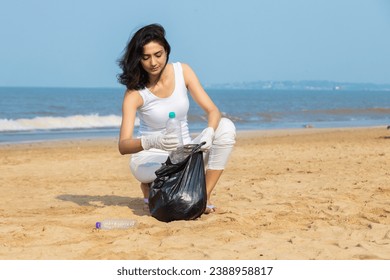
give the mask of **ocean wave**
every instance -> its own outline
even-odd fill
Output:
[[[89,115],[76,115],[64,117],[37,117],[29,119],[25,118],[17,119],[0,119],[0,132],[34,131],[35,130],[68,130],[106,128],[115,128],[120,126],[121,122],[121,117],[116,115],[101,116],[97,114],[93,114]],[[138,119],[136,123],[137,126]]]

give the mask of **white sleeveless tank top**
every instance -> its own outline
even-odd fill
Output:
[[[189,102],[187,90],[185,84],[183,72],[181,64],[177,62],[172,64],[174,69],[175,88],[170,96],[165,98],[160,98],[153,94],[149,89],[145,88],[138,91],[143,100],[143,105],[139,107],[137,112],[140,123],[139,130],[139,136],[164,132],[169,115],[169,112],[175,112],[177,119],[181,121],[183,141],[185,145],[191,142],[188,126],[187,115],[189,108]]]

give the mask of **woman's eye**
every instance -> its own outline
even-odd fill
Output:
[[[146,60],[150,57],[148,56],[143,56],[142,59],[144,60]]]

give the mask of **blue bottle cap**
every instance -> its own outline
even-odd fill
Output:
[[[99,229],[101,228],[101,222],[96,222],[96,228]]]
[[[176,117],[175,112],[169,112],[169,118],[175,118]]]

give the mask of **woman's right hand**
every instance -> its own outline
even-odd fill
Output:
[[[143,136],[141,138],[141,144],[144,150],[148,150],[152,148],[161,149],[161,150],[170,151],[176,150],[178,146],[179,142],[178,136],[174,134],[164,134],[160,133],[158,134],[149,135]]]

